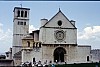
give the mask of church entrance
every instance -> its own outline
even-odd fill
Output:
[[[59,47],[55,49],[54,52],[54,62],[64,62],[64,54],[66,54],[66,50],[64,48],[60,47]]]

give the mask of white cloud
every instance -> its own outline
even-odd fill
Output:
[[[78,39],[86,39],[95,38],[99,36],[100,38],[100,26],[95,26],[91,27],[86,27],[82,32],[78,32]]]
[[[30,33],[35,30],[38,30],[40,28],[36,28],[32,25],[29,25],[29,33]]]
[[[80,32],[78,30],[78,43],[80,43],[83,44],[81,43],[85,44],[89,44],[93,47],[91,48],[100,48],[100,44],[99,46],[100,42],[100,26],[94,26],[92,27],[88,27],[84,28],[84,30]]]
[[[12,45],[12,31],[9,29],[8,28],[5,32],[3,29],[3,25],[4,24],[0,23],[0,45],[1,49],[0,47],[0,53],[4,53],[4,52],[9,50],[9,49]]]
[[[13,34],[12,36],[13,32],[9,29],[5,30],[3,29],[4,27],[2,23],[0,23],[0,54],[5,52],[9,50],[10,46],[11,48],[12,46]],[[35,28],[33,25],[29,25],[29,32],[31,33],[33,31],[38,29],[39,28]]]
[[[0,23],[0,32],[2,32],[2,28],[3,24]]]

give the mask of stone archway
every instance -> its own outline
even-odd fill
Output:
[[[57,62],[64,62],[64,54],[66,54],[66,50],[64,48],[60,47],[59,47],[55,49],[54,52],[54,61],[55,63],[57,59]]]

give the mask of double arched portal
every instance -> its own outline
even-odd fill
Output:
[[[55,49],[54,52],[54,62],[64,62],[64,54],[66,54],[66,50],[62,47],[59,47]]]

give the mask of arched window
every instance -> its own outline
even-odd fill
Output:
[[[18,9],[17,13],[17,17],[20,17],[20,11]]]
[[[20,25],[20,22],[18,20],[18,25]]]
[[[21,11],[21,17],[23,17],[24,11]]]
[[[89,61],[89,56],[87,56],[87,61]]]
[[[30,42],[28,40],[27,43],[28,47],[30,47]]]
[[[39,47],[41,48],[41,43],[39,43]]]
[[[26,25],[26,22],[24,22],[24,25]]]
[[[27,17],[27,11],[25,11],[25,17]]]
[[[35,48],[35,41],[33,44],[33,48]]]
[[[33,58],[33,63],[35,63],[35,58]]]

